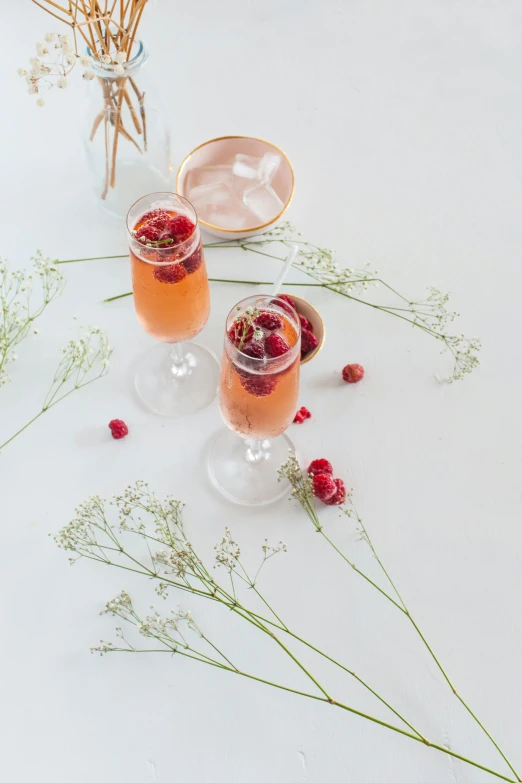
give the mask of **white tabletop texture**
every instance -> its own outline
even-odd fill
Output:
[[[322,289],[307,295],[323,315],[328,336],[321,354],[302,371],[301,402],[314,416],[290,431],[304,458],[329,457],[349,487],[384,562],[451,678],[518,768],[522,768],[521,468],[522,456],[520,315],[522,220],[522,9],[513,0],[370,0],[230,0],[177,3],[157,0],[144,13],[142,33],[151,51],[150,70],[169,110],[175,166],[199,143],[224,134],[250,134],[271,140],[287,152],[296,170],[296,192],[288,217],[311,242],[334,248],[342,266],[375,265],[386,280],[415,299],[431,283],[451,294],[453,306],[462,314],[456,331],[482,337],[481,367],[460,383],[440,383],[452,366],[436,341],[396,319]],[[72,519],[75,506],[92,493],[111,495],[136,479],[146,479],[159,495],[171,493],[186,502],[186,523],[193,541],[208,557],[227,524],[252,563],[265,537],[287,542],[289,552],[267,565],[261,586],[293,628],[357,671],[434,741],[507,774],[509,769],[449,690],[408,622],[334,555],[297,507],[287,501],[267,510],[246,510],[226,504],[209,486],[204,463],[205,444],[221,425],[217,404],[180,422],[152,416],[138,404],[131,391],[131,363],[154,342],[139,328],[130,298],[107,305],[100,300],[130,290],[129,262],[123,258],[65,266],[66,292],[40,319],[40,334],[19,346],[11,385],[0,390],[0,443],[36,412],[53,373],[59,350],[75,321],[107,329],[115,352],[108,377],[74,394],[40,419],[0,454],[1,584],[0,779],[20,783],[176,783],[189,780],[198,783],[487,783],[488,775],[343,711],[188,661],[159,655],[91,656],[88,647],[112,636],[113,618],[98,616],[104,602],[125,587],[145,609],[155,596],[147,581],[85,561],[72,568],[48,535]],[[59,25],[28,0],[2,7],[1,255],[24,268],[37,248],[58,259],[125,253],[124,225],[102,216],[90,187],[77,118],[84,101],[81,78],[37,108],[16,74],[45,32]],[[181,597],[205,627],[250,670],[300,689],[307,683],[274,647],[212,605]],[[206,255],[211,276],[274,280],[278,263],[235,250]],[[386,721],[391,714],[344,673],[304,652],[303,657],[343,700]],[[199,340],[220,352],[225,314],[233,303],[256,290],[252,285],[212,284],[212,315]],[[376,567],[348,523],[326,507],[320,516],[331,537],[371,574]],[[364,364],[367,376],[357,387],[340,383],[339,372],[348,361]],[[126,440],[112,441],[106,423],[122,417],[132,431]]]

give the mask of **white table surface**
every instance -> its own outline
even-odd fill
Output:
[[[150,67],[163,91],[172,125],[175,163],[202,140],[231,133],[253,134],[272,140],[286,150],[296,168],[297,186],[289,217],[311,241],[335,248],[344,266],[371,261],[392,284],[417,296],[430,282],[449,292],[462,316],[457,330],[483,338],[482,367],[463,382],[446,386],[435,379],[451,367],[435,341],[389,317],[320,290],[311,299],[324,315],[329,339],[319,357],[303,369],[301,399],[314,417],[291,432],[305,458],[328,456],[350,486],[379,551],[448,672],[512,759],[522,768],[521,567],[521,368],[520,333],[522,166],[521,126],[522,12],[518,3],[435,0],[384,2],[282,0],[175,3],[157,0],[146,10],[142,32],[152,52]],[[260,783],[483,782],[487,775],[341,711],[169,656],[90,656],[88,646],[110,636],[115,621],[97,615],[104,602],[125,586],[146,608],[153,594],[150,586],[86,561],[72,568],[47,536],[71,519],[75,505],[92,493],[113,494],[138,477],[147,479],[159,494],[173,493],[187,502],[186,520],[194,540],[207,554],[228,523],[250,558],[265,537],[288,542],[289,554],[267,566],[263,589],[295,627],[371,681],[433,739],[504,772],[502,762],[449,692],[409,626],[332,555],[297,509],[285,502],[269,510],[249,511],[230,506],[210,491],[203,462],[204,444],[221,425],[217,405],[181,422],[153,417],[131,395],[129,365],[152,341],[139,329],[130,299],[103,306],[101,299],[129,289],[129,266],[124,259],[67,266],[67,290],[40,321],[41,335],[20,345],[11,386],[0,390],[0,442],[36,412],[74,318],[106,329],[116,350],[109,377],[70,397],[42,418],[0,454],[2,631],[0,693],[0,777],[7,782]],[[84,87],[79,81],[38,110],[14,71],[32,55],[33,43],[58,24],[26,0],[2,9],[1,254],[23,267],[37,248],[60,259],[126,252],[122,226],[100,216],[88,179],[76,119]],[[211,608],[184,602],[247,666],[298,687],[305,684],[273,650]],[[212,276],[273,277],[276,267],[245,253],[207,255]],[[213,285],[211,318],[200,339],[219,352],[224,315],[232,303],[253,291],[249,286]],[[384,718],[386,713],[359,688],[319,662],[313,669],[356,707]],[[321,516],[335,540],[370,570],[371,561],[332,508]],[[365,381],[354,388],[338,383],[339,370],[349,361],[365,365]],[[113,416],[127,420],[132,434],[122,442],[111,441],[106,424]]]

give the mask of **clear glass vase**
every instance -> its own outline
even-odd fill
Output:
[[[111,214],[123,219],[132,204],[146,193],[172,191],[174,187],[174,172],[171,158],[169,130],[161,100],[150,84],[144,67],[148,59],[148,51],[143,41],[135,43],[133,57],[121,66],[106,64],[96,60],[92,68],[96,77],[87,83],[89,88],[87,115],[85,119],[85,144],[88,162],[95,191],[102,207]]]

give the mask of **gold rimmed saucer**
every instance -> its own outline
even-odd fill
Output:
[[[204,142],[189,153],[182,162],[178,170],[176,181],[176,192],[190,200],[190,195],[184,191],[189,172],[198,168],[216,165],[222,165],[232,160],[236,154],[244,154],[256,157],[261,157],[267,152],[274,152],[281,156],[282,161],[272,181],[271,185],[284,206],[270,221],[244,228],[223,228],[208,222],[198,216],[200,225],[210,234],[224,239],[243,238],[254,235],[276,224],[283,216],[291,202],[294,193],[295,181],[294,170],[287,155],[277,145],[256,137],[235,135],[220,137]]]

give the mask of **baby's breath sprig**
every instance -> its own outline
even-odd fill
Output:
[[[107,334],[97,327],[87,327],[79,326],[77,338],[69,340],[61,350],[62,357],[59,363],[41,409],[38,413],[0,446],[0,450],[5,447],[42,415],[75,391],[89,385],[107,374],[109,366],[109,361],[112,350],[109,345]]]
[[[7,261],[0,259],[0,387],[10,382],[10,377],[5,371],[6,365],[18,359],[14,349],[29,333],[38,334],[38,330],[35,326],[35,321],[44,311],[49,304],[62,293],[66,281],[53,262],[38,251],[32,259],[33,270],[30,274],[20,270],[11,271]]]
[[[284,257],[268,251],[280,245],[286,248],[289,243],[298,244],[299,252],[292,265],[315,280],[318,285],[357,302],[394,316],[420,329],[441,342],[453,357],[453,371],[448,381],[460,380],[479,365],[480,340],[449,332],[450,325],[459,314],[447,309],[449,296],[430,285],[426,298],[417,301],[407,298],[379,277],[378,271],[367,265],[363,268],[340,268],[335,259],[334,252],[328,248],[320,247],[301,239],[301,234],[289,223],[283,223],[275,228],[253,237],[216,242],[204,246],[215,248],[238,248],[282,261]],[[381,284],[396,301],[396,305],[381,304],[361,297],[370,287]]]
[[[311,484],[308,474],[302,470],[295,456],[291,456],[282,466],[279,471],[280,479],[289,481],[292,487],[292,497],[298,501],[315,528],[340,557],[360,576],[398,609],[408,620],[432,658],[452,692],[492,743],[518,781],[522,780],[497,743],[462,697],[457,691],[442,665],[412,616],[389,573],[379,557],[361,517],[358,512],[353,501],[353,492],[347,493],[346,502],[339,508],[344,515],[355,522],[360,541],[366,543],[377,563],[385,579],[387,587],[383,588],[356,566],[352,559],[339,549],[326,533],[319,519]]]
[[[247,671],[239,663],[239,650],[231,655],[218,647],[194,619],[191,613],[178,607],[163,615],[153,607],[143,616],[125,590],[107,603],[101,613],[113,615],[123,621],[133,635],[128,639],[120,624],[116,629],[116,643],[102,640],[90,650],[101,655],[116,652],[136,653],[165,652],[188,658],[240,676],[342,709],[469,764],[510,783],[518,783],[515,779],[492,770],[446,747],[431,742],[366,682],[353,671],[292,631],[273,610],[256,585],[257,574],[253,579],[244,565],[240,548],[229,529],[215,548],[215,572],[208,568],[191,543],[184,528],[181,503],[170,496],[162,501],[153,494],[145,482],[137,481],[109,503],[96,495],[79,506],[72,521],[55,535],[56,544],[70,554],[70,563],[86,559],[138,574],[156,583],[156,593],[165,600],[172,589],[204,599],[228,612],[273,643],[291,660],[308,682],[310,691],[298,690]],[[332,697],[328,690],[298,657],[301,644],[330,662],[355,679],[397,718],[402,725],[392,724],[360,711]],[[282,473],[296,481],[296,497],[308,503],[308,482],[305,476],[299,476],[295,461],[289,463]],[[267,617],[253,609],[243,596],[235,586],[236,581],[257,594],[268,611]],[[269,558],[286,550],[284,542],[271,547],[265,539],[260,569]],[[232,588],[226,587],[211,574],[227,573]],[[146,647],[140,646],[139,637],[146,640]],[[297,651],[287,646],[291,642],[298,647]]]
[[[362,268],[340,268],[335,260],[334,252],[327,248],[317,246],[300,238],[301,234],[289,223],[283,223],[278,227],[249,238],[226,240],[204,244],[204,249],[240,249],[284,262],[288,244],[297,244],[300,250],[292,266],[310,277],[316,282],[310,283],[284,283],[283,286],[308,287],[321,287],[376,310],[393,316],[419,329],[441,343],[444,351],[449,351],[453,358],[452,374],[445,380],[449,382],[462,379],[479,365],[480,339],[450,333],[451,325],[459,314],[448,309],[449,296],[430,285],[426,297],[417,301],[406,297],[381,278],[376,270],[367,265]],[[382,286],[396,303],[382,304],[362,297],[370,287]],[[209,278],[210,282],[261,285],[272,285],[272,281],[217,278]],[[103,300],[109,303],[131,295],[132,291]],[[62,263],[69,263],[103,259],[93,258],[71,259]],[[281,255],[277,253],[278,244],[285,252]]]
[[[44,42],[36,43],[36,56],[31,58],[29,64],[29,69],[19,68],[17,74],[25,79],[28,93],[32,95],[39,95],[55,87],[62,89],[67,88],[69,84],[68,77],[78,62],[84,67],[83,78],[90,81],[95,77],[92,68],[94,60],[90,55],[80,56],[75,52],[75,47],[72,37],[67,34],[56,34],[51,32],[44,35]],[[44,100],[40,96],[37,100],[37,105],[44,106]]]

